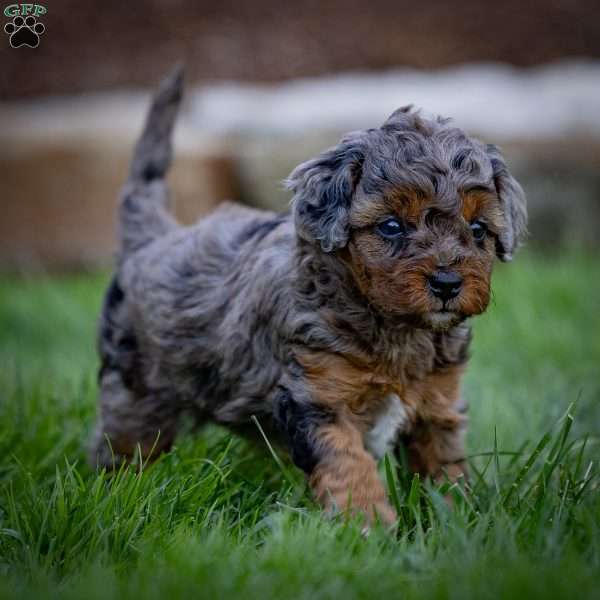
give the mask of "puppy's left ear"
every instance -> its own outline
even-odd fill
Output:
[[[526,234],[527,218],[526,198],[522,187],[510,173],[503,157],[498,147],[490,144],[486,148],[492,166],[494,183],[502,207],[505,224],[497,239],[497,254],[501,261],[507,262],[511,260],[515,251]]]
[[[292,203],[296,231],[301,238],[313,243],[319,243],[323,252],[330,252],[346,245],[349,235],[349,216],[351,200],[362,173],[364,154],[361,141],[362,137],[358,132],[343,138],[339,145],[324,152],[315,158],[296,167],[287,180],[286,187],[294,192]]]

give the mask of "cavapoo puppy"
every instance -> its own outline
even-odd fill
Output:
[[[410,469],[438,480],[454,481],[466,475],[463,441],[467,410],[459,389],[471,336],[467,319],[486,310],[490,296],[490,279],[495,258],[510,260],[526,227],[525,197],[497,148],[472,139],[445,119],[428,120],[408,107],[395,111],[381,127],[349,133],[339,144],[297,167],[286,182],[293,195],[291,212],[280,215],[227,203],[192,227],[179,226],[167,210],[166,174],[171,160],[171,135],[182,93],[182,73],[178,70],[164,81],[154,99],[122,195],[119,217],[120,243],[116,273],[106,294],[99,331],[100,371],[100,416],[91,451],[92,464],[110,467],[134,456],[139,447],[143,456],[169,450],[184,412],[200,424],[210,420],[243,431],[254,427],[250,418],[255,415],[268,435],[286,444],[295,464],[305,472],[316,500],[324,507],[391,523],[396,519],[375,464],[384,453],[404,446]]]

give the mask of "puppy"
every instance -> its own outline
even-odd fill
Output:
[[[397,110],[381,127],[347,134],[339,144],[296,168],[286,182],[293,195],[291,213],[279,215],[227,203],[191,228],[178,225],[167,210],[166,174],[171,160],[171,134],[182,92],[182,75],[179,70],[165,80],[154,99],[122,195],[119,217],[120,243],[116,273],[106,294],[99,331],[100,373],[99,420],[91,451],[91,463],[108,467],[133,457],[139,448],[143,457],[170,449],[183,413],[191,414],[199,425],[209,420],[241,430],[251,429],[254,415],[268,434],[286,444],[296,465],[305,472],[316,499],[327,510],[338,510],[391,524],[395,518],[375,463],[385,452],[405,448],[410,469],[435,480],[455,481],[467,475],[463,442],[466,406],[459,392],[471,335],[467,319],[484,311],[489,303],[491,274],[495,258],[510,260],[526,227],[525,197],[497,148],[474,140],[444,119],[428,120],[408,107]]]

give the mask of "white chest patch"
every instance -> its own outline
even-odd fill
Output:
[[[384,405],[375,422],[371,430],[366,433],[364,441],[366,447],[373,456],[378,459],[383,457],[392,447],[397,438],[398,434],[404,429],[408,422],[408,414],[406,409],[399,397],[395,394],[391,394],[386,397]]]

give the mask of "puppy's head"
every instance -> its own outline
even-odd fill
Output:
[[[293,203],[295,224],[298,235],[321,252],[334,253],[348,265],[360,290],[378,310],[436,329],[449,327],[469,316],[484,312],[489,302],[491,269],[496,256],[505,261],[510,260],[525,230],[526,210],[524,192],[510,173],[498,148],[469,138],[462,131],[449,125],[447,120],[428,120],[406,107],[391,115],[381,128],[355,132],[344,137],[338,146],[297,167],[290,176],[288,184],[294,195]]]

